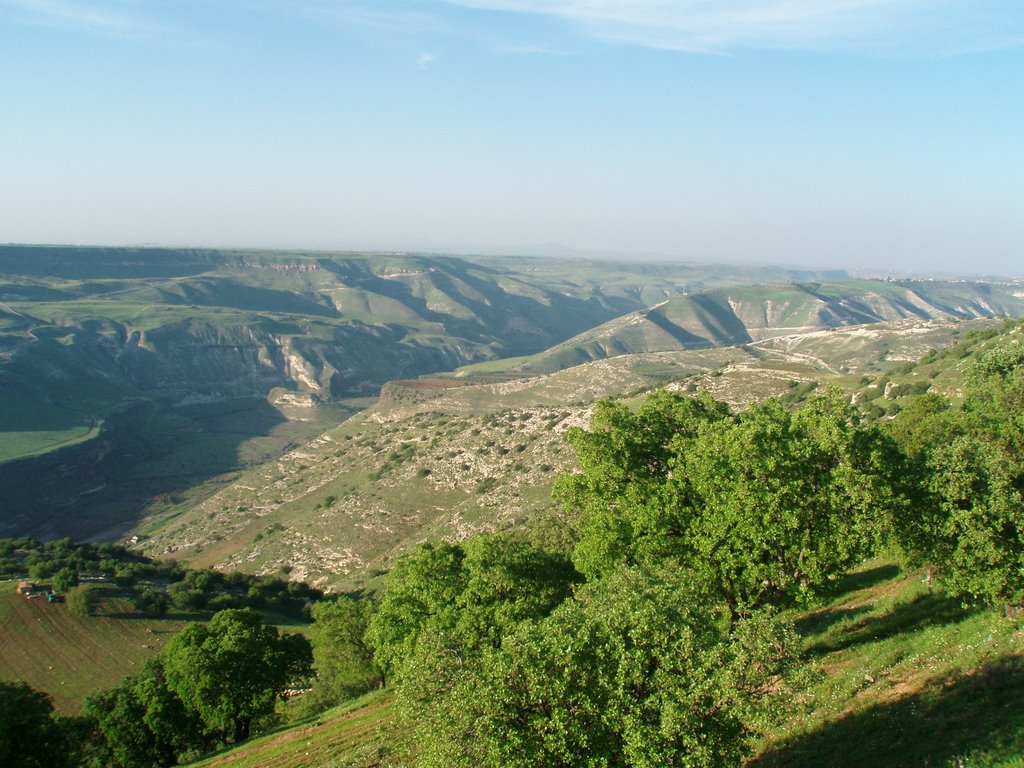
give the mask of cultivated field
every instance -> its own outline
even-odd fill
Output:
[[[79,712],[82,698],[92,692],[117,684],[124,675],[130,674],[161,649],[170,637],[184,627],[189,617],[154,619],[144,617],[130,610],[127,601],[116,600],[102,601],[101,608],[105,615],[82,617],[73,615],[63,603],[50,603],[42,596],[29,600],[16,593],[17,582],[0,582],[0,679],[22,681],[51,695],[58,710],[73,714]]]

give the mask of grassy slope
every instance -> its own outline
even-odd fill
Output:
[[[829,605],[799,617],[798,625],[806,639],[806,656],[818,672],[818,679],[792,702],[790,716],[761,746],[761,753],[751,764],[757,768],[831,766],[835,768],[859,768],[863,766],[1024,766],[1024,618],[1006,616],[1000,611],[970,609],[928,587],[920,570],[903,575],[893,564],[876,562],[844,579],[842,592]]]
[[[21,680],[51,695],[58,710],[67,713],[78,713],[83,697],[94,691],[114,686],[125,676],[136,672],[146,660],[159,652],[170,638],[192,621],[205,621],[210,614],[169,614],[165,617],[151,618],[136,612],[128,598],[112,585],[95,585],[100,596],[95,616],[83,617],[72,614],[65,603],[50,603],[42,596],[29,600],[16,593],[17,581],[0,582],[0,680]],[[272,613],[264,613],[265,620],[286,632],[306,634],[310,624]]]
[[[116,605],[106,606],[115,614],[86,617],[72,615],[65,604],[49,604],[43,596],[28,600],[16,594],[16,582],[0,583],[0,679],[26,681],[30,686],[51,694],[58,710],[68,713],[79,712],[82,697],[96,690],[114,685],[161,649],[169,638],[184,627],[186,621],[172,618],[154,619],[142,617],[122,605],[120,614]]]
[[[998,611],[968,609],[928,588],[920,571],[904,573],[892,562],[872,561],[841,581],[835,599],[819,608],[793,616],[804,639],[804,654],[812,673],[805,689],[790,698],[787,715],[756,748],[747,768],[924,768],[1020,768],[1024,761],[1024,617],[1006,617]],[[293,766],[344,766],[352,768],[402,764],[397,758],[387,756],[397,735],[392,726],[392,700],[386,692],[378,692],[305,723],[256,740],[197,765],[245,768],[289,768]]]
[[[393,733],[390,729],[393,712],[391,693],[378,691],[367,695],[350,703],[328,711],[318,717],[295,726],[254,740],[241,747],[229,750],[195,764],[196,768],[306,768],[310,766],[331,766],[335,768],[366,768],[383,765]]]

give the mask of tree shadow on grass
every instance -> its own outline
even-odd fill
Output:
[[[157,615],[149,614],[139,611],[122,611],[103,614],[104,617],[113,619],[158,622],[206,622],[212,616],[212,612],[170,612]],[[162,629],[154,629],[155,632],[165,631]],[[178,628],[167,631],[177,632]]]
[[[836,637],[824,639],[807,647],[808,654],[821,655],[848,648],[864,643],[918,631],[926,628],[958,623],[979,609],[964,606],[959,600],[936,593],[920,594],[912,600],[896,605],[889,613],[879,617],[862,619],[843,631]],[[836,623],[846,616],[838,616],[832,623]]]
[[[1005,657],[989,664],[970,675],[957,678],[941,678],[930,681],[919,691],[893,702],[880,704],[824,725],[816,731],[796,736],[750,763],[748,768],[863,768],[867,766],[885,766],[889,768],[917,768],[959,765],[960,758],[985,756],[985,765],[1020,755],[1024,748],[1024,661],[1017,657]]]
[[[865,570],[847,574],[838,580],[836,588],[832,594],[833,598],[842,596],[853,592],[872,587],[893,579],[900,575],[901,571],[897,565],[887,564]]]
[[[872,608],[867,604],[853,607],[842,607],[821,609],[807,615],[795,622],[796,630],[804,637],[811,637],[824,634],[838,624],[850,621],[857,617],[871,612]],[[847,574],[838,580],[835,587],[830,594],[830,599],[834,600],[850,594],[874,587],[898,577],[901,572],[900,568],[892,563]],[[823,647],[827,641],[816,644]]]
[[[850,608],[838,608],[819,611],[804,617],[795,622],[795,628],[800,635],[805,637],[823,634],[835,625],[871,611],[870,607],[865,606]]]

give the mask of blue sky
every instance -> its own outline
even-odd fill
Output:
[[[553,243],[584,251],[654,254],[692,261],[766,262],[877,269],[1024,274],[1024,0],[405,0],[393,3],[334,0],[0,0],[0,241],[513,252]]]

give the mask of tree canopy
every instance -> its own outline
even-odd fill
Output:
[[[198,713],[208,728],[230,735],[235,742],[248,737],[254,718],[272,711],[276,697],[290,684],[311,674],[312,655],[309,641],[299,634],[280,634],[276,627],[265,625],[260,615],[250,609],[228,609],[215,614],[208,624],[192,623],[170,641],[164,651],[167,686],[189,707]]]
[[[316,698],[325,705],[356,696],[380,685],[383,679],[374,661],[372,650],[365,640],[366,631],[376,603],[370,599],[361,600],[342,597],[336,600],[317,603],[312,608],[313,625],[311,635],[316,680],[314,690]]]
[[[918,559],[933,562],[946,589],[963,597],[992,604],[1024,605],[1024,338],[1019,326],[979,355],[967,371],[963,405],[957,409],[947,402],[919,401],[899,414],[893,423],[893,432],[916,458],[930,496],[921,512],[927,524],[904,535],[905,545]]]
[[[366,640],[374,650],[376,663],[389,675],[401,672],[401,665],[411,657],[421,636],[446,635],[457,639],[461,654],[475,653],[484,647],[495,645],[521,621],[545,615],[568,595],[571,587],[579,578],[569,562],[561,557],[505,535],[475,537],[464,545],[424,545],[398,562],[390,575],[387,590],[369,624]]]
[[[861,424],[856,412],[836,395],[818,396],[793,413],[773,399],[732,416],[723,404],[662,393],[649,397],[634,416],[623,403],[601,404],[589,431],[577,430],[569,436],[579,456],[583,474],[563,478],[558,490],[566,505],[576,513],[580,539],[573,557],[578,568],[589,577],[601,576],[624,564],[656,564],[668,558],[687,568],[709,596],[724,600],[735,617],[760,606],[805,600],[827,588],[832,577],[860,560],[877,544],[893,516],[902,517],[909,509],[911,490],[904,478],[902,454],[892,440],[877,429]]]
[[[213,746],[213,734],[208,731],[197,713],[189,708],[167,685],[163,660],[158,656],[145,664],[141,673],[127,677],[117,687],[96,693],[84,699],[83,714],[93,723],[102,743],[95,764],[125,768],[159,768],[176,765],[180,754]]]
[[[74,765],[75,751],[66,731],[55,716],[52,701],[47,694],[35,690],[23,682],[0,682],[0,764],[6,768],[57,768]]]
[[[713,608],[692,590],[692,580],[685,572],[671,569],[653,573],[630,567],[585,587],[544,618],[521,622],[499,647],[488,649],[477,664],[459,668],[441,651],[424,655],[416,671],[435,680],[433,686],[410,682],[402,701],[416,730],[417,764],[425,766],[592,767],[687,765],[696,768],[714,768],[740,764],[765,697],[795,660],[795,635],[775,618],[760,614],[737,624],[730,635]]]

